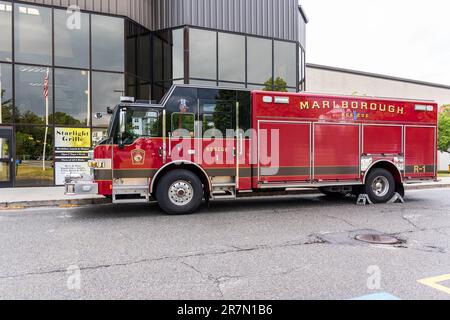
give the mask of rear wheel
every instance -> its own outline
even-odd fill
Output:
[[[157,186],[156,195],[157,200],[162,210],[171,215],[177,215],[192,214],[201,205],[204,193],[202,184],[199,178],[193,172],[186,170],[175,170],[170,172],[163,176]]]
[[[396,184],[394,179],[391,173],[383,168],[377,168],[370,172],[366,180],[365,189],[366,193],[370,199],[374,203],[385,203],[392,199],[395,193],[396,188]]]

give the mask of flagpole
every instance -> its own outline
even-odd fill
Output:
[[[42,161],[43,171],[47,170],[46,169],[45,164],[47,141],[48,129],[49,121],[48,117],[49,117],[49,90],[48,86],[49,76],[49,68],[47,68],[46,76],[46,80],[44,80],[44,85],[45,105],[46,110],[45,111],[45,115],[46,123],[44,141],[43,153],[43,157]]]

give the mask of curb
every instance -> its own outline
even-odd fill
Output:
[[[21,209],[30,208],[47,207],[76,206],[91,205],[95,205],[106,204],[111,203],[111,200],[106,198],[93,198],[91,199],[78,199],[56,200],[30,201],[18,201],[14,202],[0,203],[0,210],[11,209]]]
[[[418,184],[416,185],[405,185],[405,189],[406,191],[411,190],[418,190],[435,189],[443,189],[450,188],[450,184],[445,184],[429,185],[427,184],[423,185]]]

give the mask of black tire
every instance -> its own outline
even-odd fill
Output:
[[[396,188],[396,184],[394,178],[390,172],[384,169],[380,168],[376,168],[368,174],[367,179],[366,177],[365,191],[368,196],[373,203],[386,203],[393,198]],[[383,180],[382,186],[382,192],[379,194],[376,193],[373,186],[376,180],[378,181]]]
[[[156,198],[161,209],[169,215],[185,215],[194,213],[198,208],[201,205],[204,194],[203,187],[201,182],[197,175],[187,170],[173,170],[163,176],[158,184],[156,192]],[[181,201],[178,205],[173,202],[179,198],[169,196],[169,190],[176,182],[181,182],[190,188],[191,191],[185,193],[186,194],[190,194],[189,192],[193,192],[191,199],[183,205],[182,199],[178,199]]]

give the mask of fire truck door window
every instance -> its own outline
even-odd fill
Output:
[[[182,137],[186,138],[194,138],[195,134],[195,114],[191,113],[176,112],[171,115],[171,129],[173,138],[178,138]]]
[[[197,113],[197,89],[191,88],[177,87],[172,94],[165,106],[166,110],[170,113],[170,112],[183,113]]]
[[[231,130],[234,129],[233,122],[233,102],[228,101],[210,100],[200,100],[203,128],[203,133],[205,137],[225,137],[227,133],[227,130]]]
[[[144,137],[158,137],[159,133],[159,116],[158,112],[149,110],[141,109],[127,109],[126,121],[125,130],[126,128],[125,134],[123,138],[123,142],[128,145],[133,143],[137,138]]]

